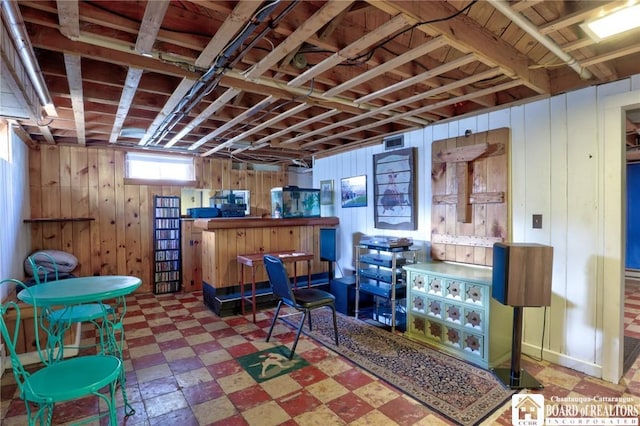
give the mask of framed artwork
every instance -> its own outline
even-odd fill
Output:
[[[415,188],[415,172],[416,148],[407,148],[374,155],[373,159],[374,181],[374,227],[380,229],[417,230]]]
[[[333,180],[321,180],[320,183],[320,205],[329,205],[333,204],[334,195],[333,190]]]
[[[367,192],[366,175],[358,176],[341,179],[341,206],[345,208],[352,207],[360,207],[367,206]]]

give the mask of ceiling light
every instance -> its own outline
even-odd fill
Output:
[[[299,53],[295,54],[292,60],[292,63],[294,67],[301,70],[306,68],[308,63],[307,64],[307,59],[305,55],[302,53]]]
[[[125,138],[129,138],[140,139],[146,134],[146,129],[142,128],[123,128],[120,132],[120,136]]]
[[[600,41],[606,38],[640,27],[640,3],[633,6],[618,10],[605,16],[592,20],[581,25],[581,26],[594,41]]]

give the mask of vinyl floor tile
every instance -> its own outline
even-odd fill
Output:
[[[454,425],[450,421],[305,336],[301,337],[296,353],[311,365],[258,384],[236,361],[237,357],[279,345],[290,345],[296,333],[284,323],[277,324],[271,342],[264,341],[270,325],[272,310],[258,311],[255,325],[251,320],[251,315],[220,318],[203,305],[201,292],[184,294],[162,295],[143,294],[130,296],[127,302],[125,361],[127,372],[127,394],[137,413],[123,421],[122,393],[118,392],[118,413],[120,421],[128,426],[145,425],[195,426],[199,425],[254,426],[413,425]],[[523,367],[546,385],[540,392],[546,397],[589,396],[594,394],[612,396],[627,395],[640,398],[640,365],[637,360],[620,384],[612,384],[588,377],[576,371],[523,356]],[[26,424],[24,404],[18,399],[17,388],[11,371],[5,371],[0,388],[0,424],[9,426]],[[640,282],[633,282],[626,290],[625,335],[640,338]],[[56,407],[53,424],[64,424],[104,409],[103,404],[85,399]],[[484,425],[510,425],[512,412],[508,402],[484,421]],[[84,327],[83,341],[91,342],[94,330]]]

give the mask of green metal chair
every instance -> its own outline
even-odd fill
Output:
[[[38,319],[37,306],[33,306],[35,339],[40,362],[36,371],[26,371],[16,351],[16,346],[24,334],[21,328],[21,316],[19,304],[13,300],[0,305],[0,331],[9,355],[14,376],[17,383],[21,398],[25,403],[29,425],[51,425],[55,404],[78,399],[93,395],[104,401],[107,408],[106,412],[99,413],[87,422],[108,416],[110,425],[117,426],[116,395],[117,384],[123,372],[124,366],[119,358],[109,355],[86,355],[52,362],[42,349],[39,341],[43,325]],[[31,290],[20,281],[13,279],[0,280],[0,288],[7,286],[15,286],[16,292]],[[8,316],[16,323],[9,326]],[[107,393],[101,393],[105,388]]]
[[[108,304],[96,303],[89,303],[87,304],[77,305],[59,309],[41,309],[42,319],[52,322],[52,326],[47,328],[48,331],[53,327],[67,327],[71,324],[88,322],[94,325],[98,332],[99,343],[92,345],[76,347],[79,349],[84,349],[97,346],[102,349],[104,348],[105,338],[105,331],[102,326],[102,320],[105,315],[105,311],[111,313],[111,308]],[[45,251],[38,251],[27,257],[36,285],[50,281],[60,279],[60,272],[55,258]],[[55,348],[62,347],[62,342],[53,341],[51,334],[49,341]],[[67,346],[67,348],[77,349],[75,347]],[[63,355],[62,351],[54,353]],[[53,353],[53,349],[51,347],[49,353]]]

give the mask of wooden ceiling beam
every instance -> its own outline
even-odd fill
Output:
[[[63,0],[57,0],[56,4],[58,16],[58,20],[60,25],[60,31],[67,37],[74,40],[78,38],[80,34],[79,17],[79,9],[78,2],[71,2]]]
[[[85,132],[85,121],[84,98],[81,67],[81,58],[78,56],[70,54],[64,54],[64,61],[67,74],[67,78],[71,100],[77,136],[78,138],[77,143],[80,145],[86,145]]]
[[[441,36],[434,39],[402,54],[393,59],[368,70],[351,79],[344,82],[330,89],[323,94],[325,96],[334,96],[362,83],[400,66],[416,59],[444,46],[447,42]]]
[[[516,11],[521,12],[533,7],[537,4],[542,2],[545,0],[522,0],[520,1],[515,2],[510,6]]]
[[[563,16],[560,18],[544,25],[539,26],[539,30],[541,34],[546,35],[583,22],[600,15],[609,13],[629,2],[626,1],[610,1],[612,2],[603,3],[598,2],[595,7],[591,7],[593,3],[587,2],[574,2],[573,4],[577,7],[587,6],[584,8]]]
[[[221,53],[224,48],[231,40],[250,19],[261,3],[257,1],[249,0],[244,0],[239,2],[235,8],[231,12],[207,45],[202,51],[195,62],[195,66],[208,68],[216,57]]]
[[[453,16],[459,11],[446,2],[430,2],[428,7],[422,7],[419,3],[406,1],[368,0],[371,4],[392,15],[399,13],[404,13],[412,19],[414,24],[422,22],[431,22],[417,27],[431,35],[442,34],[447,40],[448,44],[460,51],[466,53],[474,52],[478,58],[488,65],[498,66],[509,76],[519,79],[527,86],[538,93],[545,94],[550,94],[550,83],[548,74],[542,69],[530,69],[529,59],[512,46],[488,31],[463,13],[447,20],[442,20],[442,17]]]
[[[56,144],[55,138],[54,137],[49,127],[44,125],[39,125],[38,128],[40,131],[45,140],[48,144]]]
[[[318,38],[322,39],[326,39],[330,37],[339,26],[342,25],[345,19],[354,6],[354,3],[351,3],[348,7],[343,10],[336,16],[327,24],[321,30],[318,35]]]
[[[377,91],[356,99],[356,103],[366,102],[413,85],[425,81],[429,79],[465,65],[476,61],[474,54],[469,54],[449,62],[425,72],[392,85],[386,87]]]
[[[170,3],[169,0],[154,0],[146,3],[145,11],[142,22],[138,31],[135,47],[135,51],[143,55],[149,55],[153,49],[157,36],[161,26]]]
[[[64,63],[74,117],[76,137],[78,145],[86,146],[85,123],[81,62],[81,57],[71,54],[64,53]],[[70,39],[76,39],[80,36],[79,17],[79,7],[77,2],[70,2],[62,0],[57,0],[56,4],[58,13],[58,19],[60,26],[60,32]]]
[[[90,58],[102,62],[107,60],[111,63],[119,64],[126,67],[131,66],[145,70],[178,77],[187,77],[196,80],[200,77],[201,73],[192,71],[184,67],[136,54],[124,52],[124,47],[120,45],[114,44],[112,48],[97,46],[86,43],[73,41],[64,37],[59,31],[41,26],[38,30],[31,38],[32,43],[34,47],[63,53],[68,53]]]
[[[306,127],[313,123],[320,122],[327,119],[340,113],[341,111],[337,109],[331,109],[318,115],[299,122],[275,133],[267,136],[254,142],[256,143],[254,145],[259,146],[274,140],[284,135]]]
[[[220,36],[213,37],[199,55],[195,62],[195,66],[205,67],[209,67],[235,35],[249,20],[259,5],[259,2],[247,1],[241,1],[233,10],[229,15],[220,28]],[[141,146],[147,144],[160,126],[174,111],[178,104],[187,94],[195,84],[195,80],[185,77],[173,93],[140,142]],[[165,147],[170,147],[177,143],[190,130],[199,124],[198,119],[202,117],[202,122],[205,118],[200,114],[194,121],[185,127],[186,131],[180,132],[166,143]],[[237,95],[240,91],[234,91],[232,97]],[[211,114],[220,107],[216,107],[215,109],[211,109]]]
[[[21,140],[26,144],[32,149],[38,149],[39,147],[37,143],[32,138],[29,132],[24,129],[23,125],[16,120],[12,119],[6,119],[6,121]],[[0,121],[0,125],[5,120],[3,117]]]
[[[311,105],[305,104],[298,104],[298,105],[260,124],[245,132],[241,133],[227,141],[227,142],[232,144],[239,141],[248,139],[252,135],[262,130],[273,126],[286,118],[297,114],[311,107]],[[255,145],[254,149],[262,148],[269,144],[265,143],[260,146]],[[238,153],[249,148],[250,147],[246,147],[235,153]]]
[[[135,46],[135,51],[142,55],[149,55],[152,50],[159,30],[169,5],[169,0],[156,0],[147,3]],[[137,90],[143,71],[141,68],[130,67],[122,91],[112,130],[110,134],[109,141],[111,144],[117,142]]]
[[[519,85],[523,85],[521,81],[515,80],[500,85],[491,87],[463,96],[437,102],[431,105],[412,111],[382,120],[377,120],[371,123],[359,127],[335,134],[330,138],[337,138],[345,136],[354,132],[370,129],[384,125],[396,120],[401,116],[404,115],[426,112],[448,105],[450,105],[471,99],[475,96],[482,96],[511,88]],[[305,148],[318,144],[326,142],[329,138],[323,138],[301,145]]]
[[[234,118],[228,121],[223,125],[208,134],[189,147],[190,151],[195,149],[212,139],[222,134],[233,127],[235,125],[239,123],[244,122],[253,115],[268,107],[275,102],[277,98],[270,96],[253,106],[252,108],[248,109]],[[224,142],[218,145],[214,148],[202,154],[203,157],[208,156],[232,144],[230,143]]]
[[[70,2],[66,0],[60,0],[64,3],[79,3],[79,20],[82,24],[83,29],[79,36],[97,36],[106,37],[105,32],[112,36],[117,31],[122,33],[119,38],[123,39],[122,35],[127,33],[133,40],[137,36],[140,25],[139,21],[126,18],[116,12],[110,12],[86,2]],[[49,6],[51,2],[41,1],[34,2],[21,2],[21,10],[25,21],[52,28],[57,29],[59,24],[54,18],[57,11]],[[186,32],[170,31],[159,29],[158,36],[159,41],[183,48],[200,50],[205,46],[208,38],[197,34],[190,34]],[[187,14],[193,22],[202,21],[203,17],[197,14]],[[187,17],[178,9],[174,14],[168,13],[173,17]],[[119,2],[110,2],[111,7]]]
[[[298,87],[314,77],[343,62],[348,60],[365,49],[378,42],[387,38],[408,25],[408,22],[403,15],[399,14],[384,24],[353,42],[347,46],[301,74],[287,84],[292,87]]]
[[[257,63],[245,74],[247,79],[252,79],[260,76],[275,65],[290,52],[315,33],[327,23],[350,5],[353,1],[337,0],[330,0],[312,16],[299,25],[297,29],[259,62]]]
[[[196,117],[183,127],[183,129],[179,132],[166,143],[165,147],[171,147],[187,135],[189,132],[197,127],[216,112],[221,109],[235,97],[242,92],[238,89],[234,88],[229,88]]]
[[[143,70],[131,67],[128,72],[121,95],[112,129],[110,133],[109,142],[114,143],[118,141],[124,122],[127,116],[135,95]]]
[[[632,55],[640,52],[640,44],[635,43],[629,46],[612,51],[583,60],[579,61],[582,66],[590,66],[626,56]]]

